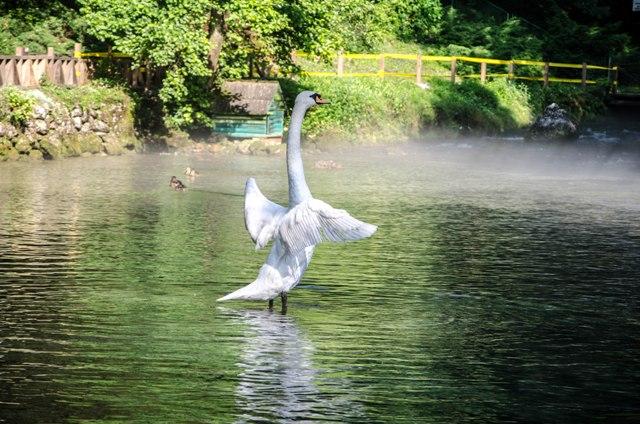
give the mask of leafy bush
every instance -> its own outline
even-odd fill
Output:
[[[12,87],[9,87],[0,89],[0,120],[7,120],[13,124],[19,126],[24,126],[32,115],[35,102],[35,100],[20,90]]]
[[[596,115],[603,112],[606,108],[605,100],[606,96],[606,88],[599,86],[591,86],[584,88],[579,85],[561,84],[551,84],[546,88],[538,83],[536,84],[529,84],[529,90],[531,94],[531,101],[532,107],[536,114],[541,113],[545,107],[552,103],[556,103],[566,110],[574,119],[579,121]]]

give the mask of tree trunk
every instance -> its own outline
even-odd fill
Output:
[[[222,13],[215,11],[211,12],[211,19],[209,35],[209,50],[208,59],[210,68],[215,76],[217,72],[218,68],[218,63],[224,40],[224,35],[226,28],[225,20],[228,18],[228,12]]]

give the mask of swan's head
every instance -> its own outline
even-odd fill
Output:
[[[308,109],[314,106],[319,105],[330,103],[323,99],[320,94],[312,91],[304,91],[299,93],[295,100],[295,104],[300,104],[304,105],[306,109]]]

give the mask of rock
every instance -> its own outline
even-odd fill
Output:
[[[42,106],[36,106],[34,107],[33,118],[41,120],[45,120],[48,114],[48,112],[46,108]]]
[[[52,136],[50,136],[41,140],[40,141],[40,149],[44,154],[45,158],[53,159],[57,159],[62,157],[63,153],[62,144],[59,138]]]
[[[103,150],[106,154],[111,155],[120,155],[124,153],[124,150],[122,146],[118,143],[117,139],[111,137],[106,139],[102,145]]]
[[[48,126],[45,120],[41,119],[36,119],[33,123],[36,134],[37,133],[41,135],[46,135],[48,131]]]
[[[82,122],[82,118],[78,116],[74,116],[72,119],[73,123],[74,126],[77,131],[80,131],[82,127],[83,123]]]
[[[42,152],[38,150],[31,150],[28,155],[30,160],[43,160],[44,158],[44,156]]]
[[[80,132],[86,133],[91,131],[91,126],[88,122],[84,122],[86,123],[83,123],[80,129]]]
[[[20,153],[28,153],[31,149],[31,142],[26,136],[22,135],[18,137],[17,137],[15,141],[14,142],[14,146],[16,150]]]
[[[79,134],[72,134],[65,137],[61,144],[61,155],[65,157],[71,157],[78,156],[82,153],[82,149],[81,144],[79,138]]]
[[[89,114],[92,118],[97,119],[99,119],[101,116],[101,111],[98,109],[93,109],[93,108],[89,110]]]
[[[17,130],[13,125],[6,123],[0,123],[0,137],[5,137],[9,139],[12,139],[18,135],[18,131]]]
[[[5,148],[7,149],[13,147],[13,144],[11,140],[7,138],[0,135],[0,148],[4,147]]]
[[[248,143],[244,142],[238,142],[235,149],[237,153],[244,154],[251,154],[250,146]]]
[[[110,130],[109,126],[104,122],[96,119],[97,120],[92,121],[90,125],[92,130],[95,132],[106,133],[108,133]]]
[[[103,142],[101,138],[96,134],[90,132],[86,133],[78,134],[77,138],[78,142],[79,152],[80,154],[87,153],[96,154],[94,153],[99,153],[102,149]]]
[[[276,155],[282,153],[283,149],[282,145],[269,145],[271,146],[267,146],[266,151],[267,154],[272,155]]]
[[[172,131],[166,139],[165,142],[167,147],[177,149],[183,149],[191,146],[193,143],[190,139],[187,133],[182,131]]]
[[[555,102],[546,107],[542,115],[538,117],[529,129],[528,138],[537,139],[543,138],[546,139],[565,139],[572,138],[577,136],[577,128],[576,124],[572,122],[569,116],[565,110],[559,107]]]
[[[339,164],[332,160],[319,160],[315,162],[314,167],[314,168],[319,169],[341,169],[342,165]]]
[[[83,116],[83,112],[80,106],[75,106],[70,112],[70,116],[73,118],[80,118]]]
[[[7,149],[3,152],[1,148],[0,149],[0,160],[7,161],[14,161],[19,159],[21,155],[20,154],[16,149],[12,148]]]

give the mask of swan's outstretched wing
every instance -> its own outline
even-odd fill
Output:
[[[280,222],[278,232],[286,247],[290,251],[295,252],[323,241],[341,242],[362,239],[370,236],[377,230],[376,226],[357,220],[344,210],[334,208],[319,199],[311,199],[296,206],[285,215]]]
[[[252,239],[256,244],[256,250],[263,248],[273,238],[281,219],[286,214],[287,209],[275,203],[270,201],[262,194],[257,185],[254,178],[249,178],[246,183],[245,190],[245,225]]]

